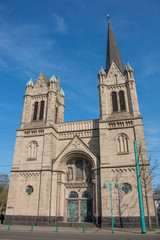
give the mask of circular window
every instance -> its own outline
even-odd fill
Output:
[[[122,191],[123,191],[127,194],[128,193],[133,190],[132,189],[132,188],[130,184],[126,183],[125,182],[122,186]]]
[[[31,195],[34,190],[32,186],[27,186],[26,191],[27,194],[30,195]]]
[[[69,198],[78,198],[78,194],[76,192],[72,192],[69,194]]]

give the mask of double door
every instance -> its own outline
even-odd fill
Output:
[[[68,222],[91,222],[92,220],[92,200],[68,200]]]

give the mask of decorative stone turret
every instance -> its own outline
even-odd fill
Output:
[[[134,72],[128,61],[127,60],[127,64],[125,68],[125,72],[127,75],[128,80],[132,80],[130,79],[134,80]]]
[[[140,116],[140,114],[138,102],[136,87],[136,83],[134,77],[134,73],[133,69],[130,65],[128,61],[127,60],[127,64],[125,68],[125,75],[127,79],[127,85],[126,83],[127,89],[128,98],[129,106],[129,110],[131,115],[136,116]]]
[[[33,87],[34,85],[33,80],[32,82],[32,77],[26,85],[26,87]]]

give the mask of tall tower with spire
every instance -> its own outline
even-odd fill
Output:
[[[137,189],[136,178],[134,148],[133,140],[136,139],[138,148],[140,167],[145,166],[144,174],[149,173],[149,164],[147,158],[147,154],[143,126],[142,117],[140,114],[136,89],[136,84],[132,67],[127,63],[124,67],[122,60],[116,41],[111,25],[110,19],[109,17],[108,26],[107,55],[106,60],[106,70],[101,66],[98,76],[99,84],[98,83],[100,110],[99,131],[100,153],[101,185],[102,193],[101,191],[102,224],[110,220],[106,212],[111,208],[109,200],[107,196],[109,196],[109,190],[103,189],[104,181],[117,182],[119,186],[118,193],[113,187],[114,201],[113,203],[114,207],[114,216],[118,215],[121,220],[128,216],[129,221],[133,222],[136,217],[139,216],[139,210],[138,205],[135,209],[134,203],[138,197],[137,191],[132,191]],[[147,187],[144,182],[142,183],[143,189],[143,193],[148,192],[144,194],[145,216],[150,219],[150,215],[154,216],[153,207],[152,192],[150,191],[151,187],[151,182]],[[130,206],[130,210],[127,214],[126,212],[125,206]],[[116,207],[116,198],[119,201]],[[130,198],[132,194],[132,202]]]
[[[126,117],[130,118],[130,116],[140,116],[137,96],[133,70],[127,61],[127,67],[124,67],[116,41],[111,25],[110,21],[109,19],[108,26],[108,35],[107,48],[106,67],[105,71],[102,66],[98,74],[99,83],[98,88],[99,88],[100,110],[100,119],[104,120],[110,118],[122,118]]]

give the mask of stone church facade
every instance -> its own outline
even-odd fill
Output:
[[[45,224],[59,221],[70,222],[92,222],[107,225],[111,225],[111,207],[109,183],[112,184],[113,214],[115,224],[120,225],[120,224],[136,226],[140,225],[140,219],[136,173],[134,147],[133,141],[136,139],[137,145],[139,152],[139,162],[141,167],[143,159],[143,164],[148,171],[149,167],[144,136],[142,118],[139,110],[134,73],[129,63],[124,68],[113,32],[110,21],[108,22],[108,35],[106,69],[101,68],[98,74],[98,83],[100,110],[100,119],[69,122],[64,122],[64,101],[65,95],[63,91],[60,87],[60,81],[58,77],[53,76],[49,78],[42,72],[35,83],[31,80],[27,83],[20,127],[17,131],[14,156],[10,182],[6,214],[6,218],[8,222]],[[149,206],[149,214],[153,223],[155,215],[151,185],[147,186],[147,198]],[[147,213],[146,199],[143,195],[144,213],[147,221],[148,211]],[[142,192],[144,193],[144,186],[142,182]],[[104,182],[108,187],[104,188]],[[115,183],[119,187],[114,187]]]

